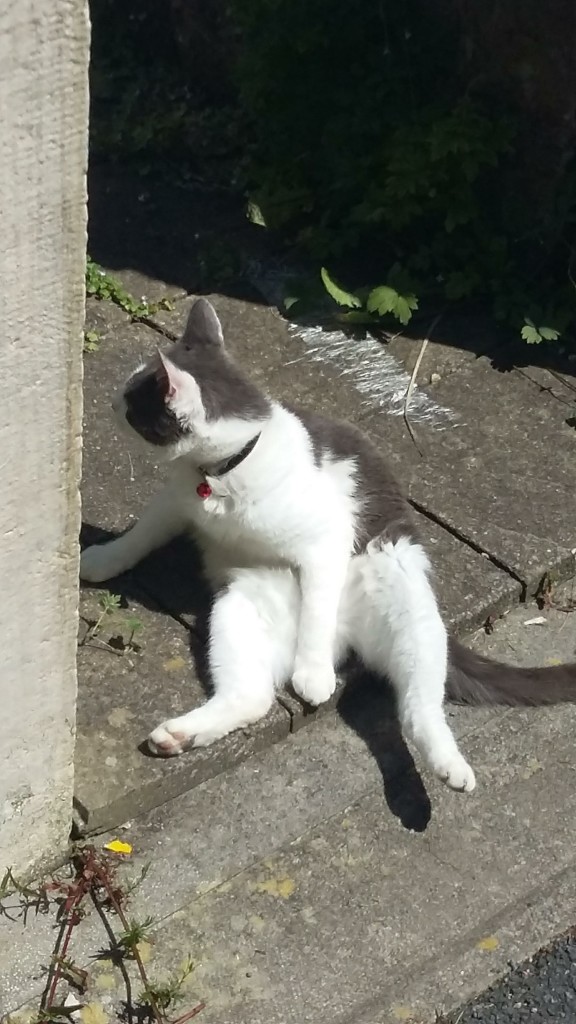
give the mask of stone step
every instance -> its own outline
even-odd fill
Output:
[[[83,588],[81,614],[85,624],[80,636],[76,806],[78,831],[94,832],[117,825],[174,797],[238,763],[336,706],[349,710],[351,690],[342,683],[329,707],[310,713],[296,698],[283,694],[268,717],[252,729],[230,736],[213,747],[167,762],[148,758],[142,745],[148,732],[164,718],[196,707],[206,697],[199,645],[209,599],[200,582],[198,562],[192,544],[180,541],[148,558],[132,572],[99,588]],[[479,627],[490,614],[497,614],[520,599],[525,579],[534,579],[534,566],[567,569],[570,515],[555,506],[545,530],[545,511],[539,512],[538,527],[519,542],[529,515],[519,497],[523,473],[534,472],[533,464],[518,456],[519,472],[512,469],[514,510],[504,487],[504,456],[499,456],[499,496],[489,490],[497,485],[489,472],[488,435],[497,447],[497,430],[483,422],[476,435],[464,422],[462,396],[473,390],[472,364],[485,394],[495,385],[487,365],[478,368],[467,357],[447,375],[445,353],[442,364],[446,379],[465,382],[441,399],[455,408],[455,425],[426,416],[415,427],[428,455],[422,460],[399,417],[375,411],[349,375],[328,356],[319,362],[306,341],[269,307],[221,296],[212,297],[235,355],[270,393],[358,422],[372,431],[427,512],[418,516],[434,564],[441,607],[453,630],[461,632]],[[191,299],[186,297],[153,318],[152,324],[135,323],[111,303],[89,302],[87,325],[99,333],[99,350],[86,355],[83,508],[85,544],[128,527],[161,483],[163,471],[138,451],[129,449],[110,412],[110,396],[142,358],[152,354],[162,340],[159,330],[177,336],[183,327]],[[509,466],[515,463],[511,446],[530,446],[536,428],[526,426],[526,393],[509,377],[507,393],[497,389],[498,406],[505,406],[511,423],[519,416],[524,426],[513,431],[505,453]],[[548,449],[561,429],[557,402],[549,394],[538,407],[535,423],[541,427],[549,416]],[[98,636],[86,636],[87,624],[98,620],[102,595],[107,590],[121,598],[122,608],[104,620]],[[474,470],[471,451],[478,444],[488,491]],[[128,619],[136,617],[143,625],[126,650],[121,644],[129,639]],[[476,421],[481,418],[481,401],[468,397]],[[545,501],[539,490],[526,500],[545,508]],[[556,456],[564,477],[568,471],[565,452]],[[558,481],[554,460],[551,455],[546,470]],[[487,402],[484,421],[492,416],[493,406]],[[534,560],[530,563],[528,547],[534,543]],[[370,349],[371,371],[377,351]],[[507,514],[511,519],[508,534],[504,526]],[[502,416],[495,425],[503,430]]]

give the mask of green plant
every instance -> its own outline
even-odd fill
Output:
[[[122,633],[105,641],[101,637],[102,626],[106,618],[113,617],[121,608],[121,597],[104,590],[98,600],[100,612],[96,620],[90,623],[80,645],[85,646],[95,639],[107,649],[117,654],[124,654],[129,651],[138,651],[139,648],[135,641],[135,637],[142,632],[144,627],[142,621],[135,616],[129,616],[121,619]]]
[[[118,281],[104,270],[89,257],[87,257],[85,283],[87,295],[102,300],[112,301],[122,309],[134,319],[141,319],[152,315],[162,309],[171,309],[172,306],[169,299],[163,298],[156,302],[150,303],[144,300],[138,301],[124,289]]]
[[[536,327],[532,320],[526,319],[525,324],[521,331],[521,335],[526,342],[530,344],[537,344],[543,341],[548,341],[557,340],[560,334],[559,330],[549,327],[544,326]]]
[[[394,265],[389,272],[386,285],[381,285],[371,289],[359,289],[356,295],[346,291],[334,282],[324,267],[321,271],[321,278],[327,292],[340,307],[347,307],[353,311],[340,314],[339,320],[352,324],[364,324],[368,325],[388,316],[392,316],[404,326],[410,321],[413,311],[418,308],[418,300],[410,288],[406,276],[399,265]]]
[[[326,264],[355,284],[350,294],[373,291],[370,305],[348,306],[351,322],[360,314],[391,315],[406,323],[413,308],[402,301],[409,293],[413,300],[454,303],[473,300],[489,303],[495,316],[514,326],[529,343],[555,340],[572,329],[576,319],[576,296],[568,278],[576,215],[576,174],[569,158],[558,172],[554,189],[537,189],[525,166],[524,127],[519,110],[505,94],[496,98],[482,80],[467,79],[457,23],[424,0],[392,0],[384,6],[344,0],[335,5],[325,0],[233,0],[230,11],[243,34],[242,56],[236,71],[243,104],[251,118],[250,157],[246,181],[253,217],[306,251],[317,264]],[[388,281],[387,270],[399,264],[412,283],[408,292]],[[379,289],[366,289],[366,281],[385,282]]]
[[[150,983],[139,996],[139,1002],[149,1006],[155,1003],[164,1012],[184,999],[184,994],[182,990],[185,982],[195,968],[194,962],[189,956],[180,971],[174,974],[162,982]],[[190,1015],[186,1015],[186,1020],[200,1011],[194,1010]]]
[[[91,353],[97,351],[99,347],[100,337],[99,333],[94,330],[89,330],[84,332],[83,349],[84,353]]]
[[[118,878],[118,861],[89,845],[75,847],[72,857],[74,876],[68,881],[58,877],[36,887],[21,885],[8,868],[0,884],[0,899],[13,891],[19,896],[24,915],[29,908],[49,910],[51,899],[59,902],[59,921],[61,926],[40,1007],[31,1024],[62,1024],[74,1019],[73,1015],[82,1009],[82,997],[89,982],[89,972],[76,964],[70,954],[74,931],[83,918],[86,899],[91,899],[101,916],[105,915],[108,935],[112,937],[111,952],[120,957],[134,960],[143,986],[139,1007],[134,1007],[129,989],[127,993],[127,1003],[130,1017],[135,1016],[137,1010],[146,1012],[154,1024],[184,1024],[202,1011],[206,1005],[201,1002],[172,1022],[168,1021],[167,1010],[183,998],[182,986],[195,967],[189,956],[182,969],[161,982],[150,978],[140,952],[139,944],[145,941],[153,923],[151,917],[141,922],[127,919],[126,905],[130,895],[147,874],[146,867],[138,879],[126,888]],[[124,928],[119,936],[115,936],[113,925],[109,918],[112,913]],[[79,996],[71,999],[62,991],[63,983],[75,989]]]

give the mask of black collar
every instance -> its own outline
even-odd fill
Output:
[[[224,462],[216,465],[214,468],[199,467],[199,471],[205,477],[216,478],[221,477],[235,469],[248,457],[255,447],[261,435],[260,433],[254,437],[237,453]]]

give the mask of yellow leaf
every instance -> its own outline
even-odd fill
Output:
[[[152,947],[151,943],[145,940],[141,940],[137,945],[138,951],[140,955],[142,962],[146,964],[150,961],[152,953]]]
[[[163,667],[166,671],[173,672],[178,671],[186,667],[186,662],[184,658],[180,656],[176,656],[166,661],[163,665]]]
[[[86,1005],[80,1010],[80,1014],[83,1024],[108,1024],[109,1019],[102,1007],[99,1003],[94,1002]]]
[[[392,1012],[395,1019],[401,1021],[408,1022],[414,1019],[410,1008],[404,1005],[399,1005],[397,1004],[392,1007]]]
[[[115,853],[129,855],[133,852],[133,848],[130,843],[125,842],[115,839],[105,845],[104,849],[108,850]]]
[[[495,950],[499,947],[500,943],[498,937],[491,935],[484,938],[477,943],[477,949],[484,951],[491,952]]]
[[[290,897],[295,890],[296,886],[294,880],[288,877],[273,878],[257,883],[255,887],[257,891],[267,893],[272,896],[286,899]]]

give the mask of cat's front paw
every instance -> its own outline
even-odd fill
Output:
[[[333,666],[320,664],[316,666],[314,665],[297,667],[292,678],[292,684],[296,693],[312,706],[317,706],[329,700],[336,687],[336,677]]]
[[[458,752],[443,762],[435,764],[434,768],[440,779],[446,783],[451,789],[462,792],[471,792],[475,789],[476,783],[475,776],[472,768],[461,754]]]
[[[147,741],[148,747],[152,754],[159,757],[171,757],[180,755],[183,751],[188,743],[189,739],[185,732],[177,729],[169,729],[172,723],[168,721],[154,729],[150,734]]]
[[[166,721],[151,732],[147,741],[150,752],[158,757],[171,757],[181,755],[187,747],[202,747],[207,746],[220,739],[231,730],[229,724],[221,721],[218,716],[211,712],[208,705],[204,706],[178,718]]]
[[[80,559],[80,578],[87,582],[99,583],[110,579],[125,571],[125,566],[118,557],[118,551],[114,546],[116,542],[112,541],[107,543],[91,546],[82,551]]]

